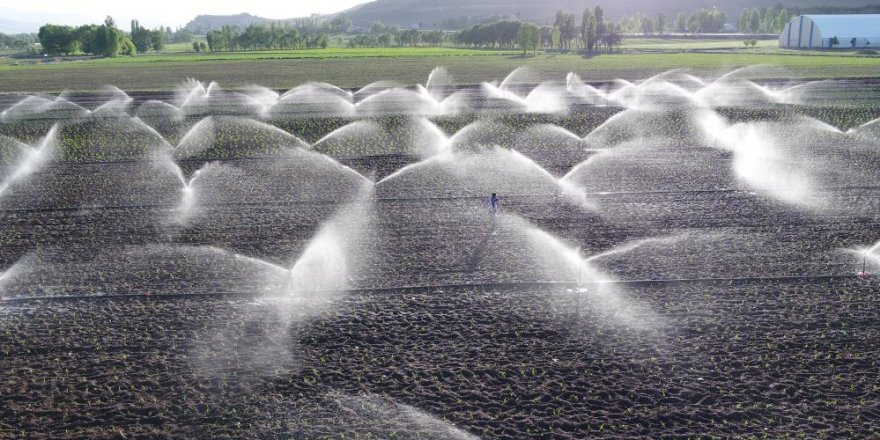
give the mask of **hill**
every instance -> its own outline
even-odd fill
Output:
[[[36,33],[40,26],[39,24],[6,19],[4,18],[0,18],[0,33],[7,34]]]
[[[864,6],[869,0],[728,0],[721,2],[714,0],[666,0],[662,2],[646,2],[642,0],[616,0],[612,1],[594,0],[545,0],[540,2],[532,0],[447,0],[440,2],[433,0],[379,0],[363,4],[342,12],[358,27],[367,27],[377,21],[402,27],[419,27],[424,28],[447,27],[451,24],[483,21],[494,18],[511,17],[542,23],[551,22],[557,10],[578,12],[598,4],[604,8],[607,18],[614,20],[637,12],[653,16],[660,12],[672,17],[679,11],[692,11],[702,8],[710,9],[717,6],[726,13],[731,21],[736,20],[744,7],[770,7],[780,3],[784,6],[804,8],[820,6],[849,7]]]
[[[612,1],[594,0],[546,0],[539,2],[532,0],[445,0],[441,2],[434,0],[376,0],[324,17],[329,19],[341,13],[351,19],[355,28],[369,28],[375,21],[404,28],[441,28],[452,29],[465,27],[470,24],[504,18],[516,18],[541,23],[550,23],[558,10],[580,13],[586,7],[592,7],[599,3],[603,8],[607,19],[617,20],[624,16],[640,13],[651,16],[663,11],[669,18],[673,17],[680,11],[694,11],[700,8],[710,9],[721,3],[718,7],[726,13],[729,21],[736,21],[744,7],[770,7],[781,3],[784,7],[809,9],[819,7],[834,9],[839,13],[858,12],[857,7],[868,8],[865,0],[741,0],[669,0],[646,3],[642,0],[616,0]],[[296,19],[275,20],[244,13],[234,15],[199,15],[185,26],[197,35],[227,25],[233,25],[242,28],[254,23],[280,22],[291,21]]]

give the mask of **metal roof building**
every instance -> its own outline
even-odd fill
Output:
[[[864,48],[873,47],[880,48],[880,14],[859,14],[857,15],[804,15],[793,18],[785,27],[779,38],[780,47],[787,48]],[[831,45],[835,36],[838,41],[838,45]]]

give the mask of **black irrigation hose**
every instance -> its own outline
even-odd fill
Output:
[[[178,208],[178,205],[156,204],[144,204],[142,205],[124,205],[102,206],[63,207],[51,208],[26,208],[0,209],[0,212],[21,213],[60,212],[96,211],[105,210],[163,210],[172,211]],[[229,207],[239,206],[243,207],[290,206],[327,205],[333,204],[338,202],[334,200],[317,200],[313,201],[297,201],[289,203],[272,203],[256,202],[246,203],[242,202],[206,204],[199,206],[208,207]]]
[[[751,189],[707,189],[705,190],[667,190],[645,191],[635,191],[629,192],[625,191],[605,192],[583,193],[586,195],[595,195],[599,196],[610,195],[630,195],[653,194],[677,194],[700,193],[748,193],[748,194],[761,192],[761,190]],[[784,192],[793,193],[809,193],[836,192],[854,190],[873,190],[880,189],[880,186],[842,186],[840,187],[829,187],[814,191],[810,191],[784,190]]]
[[[154,204],[137,205],[90,206],[51,208],[0,208],[0,212],[69,212],[98,210],[157,209],[171,210],[176,209],[178,205]],[[733,194],[739,193],[748,194],[755,193],[755,190],[733,189],[717,189],[713,190],[667,190],[623,192],[604,192],[582,193],[587,196],[597,196],[602,197],[624,195],[681,194],[720,194],[724,193]],[[218,207],[247,206],[279,206],[314,205],[338,203],[338,200],[329,199],[327,200],[295,201],[288,203],[267,203],[263,202],[243,203],[244,202],[206,204],[200,206]],[[397,197],[376,197],[372,199],[378,202],[404,202],[409,201],[416,202],[424,200],[484,200],[484,196],[461,196]],[[836,192],[854,190],[880,190],[880,186],[854,186],[846,187],[825,188],[822,192]],[[557,199],[563,195],[535,194],[513,194],[504,197],[508,199],[549,198]]]
[[[44,165],[42,169],[66,168],[72,165],[80,166],[89,165],[108,165],[131,164],[139,164],[150,165],[154,163],[150,158],[141,158],[139,159],[118,159],[96,160],[67,160],[49,163]],[[218,159],[176,159],[172,158],[173,162],[178,165],[185,164],[200,164],[204,165],[214,162],[222,162],[226,163],[237,162],[258,162],[268,160],[275,160],[280,158],[284,158],[284,156],[265,155],[261,156],[237,157]]]
[[[411,293],[429,290],[454,289],[494,289],[509,290],[526,287],[561,287],[570,288],[586,285],[609,284],[616,284],[628,286],[648,286],[674,284],[709,283],[731,283],[814,281],[833,281],[859,279],[858,275],[805,275],[801,276],[756,277],[731,277],[727,278],[717,277],[670,279],[646,279],[640,280],[573,282],[507,282],[442,284],[377,288],[360,288],[343,290],[344,292],[365,294],[372,293]],[[242,297],[259,299],[259,296],[241,292],[212,292],[214,293],[145,294],[71,295],[20,297],[0,297],[0,303],[25,303],[41,301],[66,301],[89,300],[142,298],[170,299],[211,297]]]

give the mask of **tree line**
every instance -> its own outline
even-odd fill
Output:
[[[671,18],[661,11],[654,17],[643,15],[637,12],[635,15],[623,17],[620,21],[621,32],[633,34],[664,34],[668,32],[683,33],[715,33],[724,31],[727,17],[723,11],[716,9],[701,9],[692,12],[682,11]]]
[[[369,34],[365,34],[357,35],[351,38],[348,43],[349,47],[385,47],[400,46],[404,47],[431,46],[441,46],[446,40],[446,33],[441,30],[422,31],[415,29],[408,29],[404,30],[400,29],[395,26],[389,26],[385,25],[380,22],[375,22],[372,26]]]
[[[789,11],[792,12],[792,16],[796,16],[804,14],[876,14],[880,13],[880,4],[875,3],[863,6],[819,6],[800,8],[796,8]]]
[[[240,29],[244,29],[251,25],[268,25],[272,24],[287,25],[297,28],[300,32],[313,33],[342,34],[350,32],[353,26],[351,20],[344,14],[338,14],[329,19],[317,16],[284,20],[275,20],[258,17],[245,13],[232,16],[222,16],[200,15],[191,21],[183,28],[195,35],[205,35],[212,31],[219,30],[225,26],[236,26]]]
[[[167,37],[166,31],[160,27],[154,30],[150,30],[141,26],[137,20],[132,20],[130,29],[130,39],[135,46],[138,52],[142,53],[150,51],[161,51],[164,47]]]
[[[194,35],[184,27],[172,33],[171,28],[148,29],[140,25],[139,20],[132,20],[129,33],[119,29],[109,15],[101,25],[83,25],[78,27],[50,24],[43,25],[36,36],[46,54],[57,55],[90,54],[111,57],[163,50],[167,41],[192,43],[195,51],[221,51],[326,48],[329,44],[328,32],[348,32],[351,28],[351,21],[343,16],[322,23],[309,19],[302,20],[299,26],[288,23],[254,24],[241,31],[237,26],[227,26],[207,33],[207,41],[193,41]],[[0,39],[0,48],[4,45],[6,40]],[[14,44],[9,42],[10,47],[20,47]]]
[[[102,25],[85,25],[74,28],[70,26],[49,24],[43,25],[37,34],[44,53],[51,55],[70,55],[80,53],[114,57],[118,55],[133,55],[137,53],[137,48],[131,38],[118,28],[112,18],[108,16]]]
[[[663,34],[668,32],[685,33],[712,33],[727,31],[728,18],[724,12],[716,8],[708,9],[699,9],[693,12],[681,11],[671,19],[661,12],[654,17],[637,14],[624,17],[617,23],[606,21],[601,6],[585,9],[579,18],[572,12],[557,11],[553,26],[540,26],[515,20],[502,20],[491,23],[473,25],[455,34],[452,39],[456,46],[495,49],[510,49],[518,47],[525,52],[540,49],[564,52],[577,51],[588,53],[611,51],[620,45],[622,33]],[[779,33],[793,16],[799,15],[801,11],[776,6],[768,8],[745,8],[738,23],[740,32],[747,33]]]
[[[604,11],[600,6],[585,9],[579,18],[572,12],[557,11],[553,26],[541,26],[520,21],[504,20],[492,23],[473,25],[453,35],[453,42],[461,47],[513,49],[517,47],[525,53],[539,49],[553,50],[561,52],[576,51],[591,53],[602,51],[610,52],[619,47],[621,40],[620,29],[615,23],[604,20]]]
[[[15,50],[24,51],[32,47],[37,41],[36,34],[19,34],[9,35],[0,33],[0,49],[7,50],[11,49]]]
[[[230,25],[224,26],[219,29],[208,32],[207,37],[207,49],[213,52],[234,51],[279,50],[325,48],[329,46],[329,36],[325,33],[311,31],[307,28],[299,28],[287,23],[276,22],[269,24],[251,24],[242,31],[239,27]]]
[[[327,48],[330,43],[330,35],[349,33],[353,27],[351,20],[342,13],[329,20],[324,20],[314,17],[283,21],[276,21],[252,23],[243,28],[237,25],[224,25],[216,29],[207,28],[206,37],[206,47],[202,47],[201,42],[196,42],[192,45],[196,51],[209,50],[213,52],[232,51],[285,50]]]
[[[619,44],[620,33],[635,34],[696,33],[716,33],[733,30],[728,25],[736,26],[741,33],[780,33],[791,18],[806,13],[863,13],[880,12],[880,6],[856,8],[829,7],[825,8],[786,8],[778,5],[764,8],[744,8],[737,23],[729,23],[727,14],[716,8],[708,9],[702,8],[695,11],[681,11],[671,17],[662,12],[654,16],[646,16],[639,13],[621,18],[618,23],[605,22],[602,8],[586,9],[580,20],[573,13],[558,11],[553,26],[538,26],[541,37],[540,47],[546,50],[568,51],[575,50],[594,52]],[[500,20],[491,23],[475,24],[455,34],[453,40],[456,45],[469,47],[510,49],[519,46],[518,30],[523,23],[517,20]]]
[[[787,23],[795,16],[800,15],[800,11],[794,11],[778,6],[766,8],[747,8],[743,10],[738,25],[741,33],[781,33]]]
[[[513,19],[504,19],[489,23],[475,24],[451,35],[441,30],[422,31],[415,29],[401,29],[375,22],[367,34],[356,35],[348,39],[348,47],[439,46],[448,41],[460,47],[509,49],[518,48],[526,52],[540,49],[563,52],[578,51],[589,53],[619,49],[622,33],[663,34],[667,32],[694,33],[726,31],[727,16],[716,8],[679,12],[672,20],[662,12],[653,17],[637,14],[623,18],[617,23],[606,21],[602,6],[585,9],[579,17],[572,12],[557,11],[553,25],[542,26]],[[342,14],[325,21],[315,17],[284,22],[254,23],[244,29],[230,24],[208,32],[205,41],[193,41],[193,34],[185,27],[174,32],[169,28],[146,29],[133,19],[129,33],[117,28],[112,18],[108,16],[103,24],[74,27],[50,24],[43,25],[36,36],[45,53],[52,55],[92,54],[105,56],[130,55],[163,49],[167,41],[192,43],[195,51],[281,50],[327,48],[330,42],[329,35],[351,33],[353,22]],[[801,10],[777,6],[766,8],[745,8],[736,24],[742,33],[780,33],[791,17],[801,14]],[[0,34],[0,48],[25,50],[34,43],[24,38]]]
[[[175,32],[169,27],[152,29],[148,29],[140,25],[138,20],[131,20],[130,32],[126,33],[118,28],[112,18],[108,16],[102,25],[91,24],[75,27],[64,25],[47,24],[41,27],[33,42],[39,42],[42,47],[43,53],[50,55],[60,55],[89,54],[113,57],[119,55],[132,55],[152,51],[159,51],[163,50],[167,41],[187,43],[193,41],[193,35],[185,29],[179,28]]]
[[[671,20],[662,12],[655,17],[644,16],[638,13],[621,19],[620,24],[621,31],[626,33],[663,34],[668,32],[681,33],[714,33],[726,31],[725,26],[729,20],[724,11],[714,9],[700,9],[693,12],[681,11]],[[780,33],[791,18],[801,14],[800,9],[790,9],[778,6],[763,8],[744,8],[736,25],[740,33]]]

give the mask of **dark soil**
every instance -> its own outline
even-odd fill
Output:
[[[487,437],[599,438],[730,436],[850,438],[871,434],[880,415],[877,372],[878,300],[876,282],[851,281],[785,282],[696,283],[640,286],[634,294],[659,316],[649,331],[602,324],[599,316],[575,308],[552,289],[429,289],[350,294],[333,312],[291,329],[283,348],[266,341],[278,322],[270,304],[230,298],[84,300],[3,305],[1,347],[5,372],[0,390],[5,402],[0,433],[4,436],[102,438],[157,436],[212,438],[338,438],[341,434],[412,439],[390,420],[364,418],[340,409],[339,396],[381,395],[441,417],[469,432]]]
[[[786,205],[729,181],[729,157],[697,155],[687,147],[657,150],[650,158],[674,171],[698,169],[707,160],[719,170],[709,174],[670,173],[656,188],[645,184],[656,175],[606,175],[590,181],[599,185],[625,181],[628,187],[590,194],[598,210],[581,209],[537,187],[501,194],[504,205],[495,234],[484,205],[485,194],[465,185],[435,191],[444,181],[427,181],[420,189],[379,185],[370,205],[365,252],[351,276],[351,289],[326,307],[286,309],[241,281],[260,274],[224,254],[197,251],[212,247],[289,268],[321,227],[358,189],[329,174],[309,177],[308,185],[276,186],[278,157],[219,159],[220,165],[242,170],[236,199],[213,198],[189,224],[168,222],[180,198],[180,182],[141,157],[55,161],[0,198],[0,270],[15,272],[17,262],[31,261],[25,284],[0,280],[0,438],[466,438],[471,435],[487,438],[864,438],[876,434],[880,417],[880,283],[855,277],[857,261],[840,250],[877,242],[880,225],[877,182],[829,188],[823,193],[833,207],[819,213]],[[590,307],[592,289],[582,295],[571,278],[548,279],[515,216],[555,236],[587,256],[646,238],[672,237],[593,264],[616,279],[621,298],[636,306],[630,310]],[[775,120],[806,113],[844,129],[875,119],[877,108],[789,107],[764,109],[721,109],[732,120]],[[494,115],[493,120],[511,128],[510,140],[542,124],[555,124],[583,137],[620,109],[581,109],[570,116]],[[379,180],[419,158],[406,154],[342,158],[342,162]],[[585,159],[570,151],[533,149],[522,152],[558,178]],[[351,121],[338,118],[274,121],[309,142]],[[0,124],[0,133],[28,140],[49,131],[46,122]],[[435,120],[449,134],[469,124],[476,115]],[[179,161],[187,178],[213,160]],[[169,134],[196,121],[168,123]],[[657,120],[677,122],[682,115],[670,112]]]

